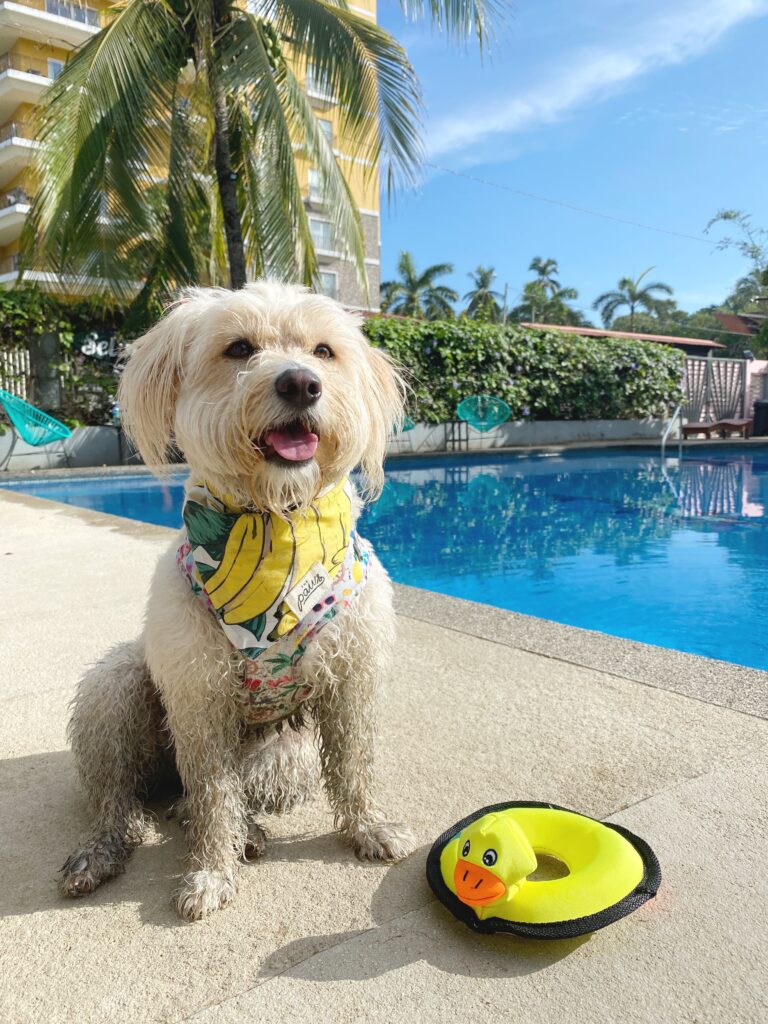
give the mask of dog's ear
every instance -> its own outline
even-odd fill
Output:
[[[389,356],[380,350],[367,345],[368,371],[368,391],[367,402],[370,424],[369,439],[361,458],[360,464],[366,479],[366,495],[374,498],[380,493],[384,483],[383,465],[388,441],[393,432],[400,427],[404,416],[405,400],[407,389],[404,378]]]
[[[118,403],[126,433],[138,450],[146,465],[157,465],[167,461],[167,451],[173,440],[176,404],[183,366],[183,358],[190,331],[189,303],[181,301],[148,332],[131,345],[118,390]]]

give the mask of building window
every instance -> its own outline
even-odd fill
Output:
[[[309,223],[310,231],[314,246],[317,250],[322,250],[327,252],[334,251],[335,246],[333,228],[330,221],[314,217],[309,217]]]
[[[335,272],[327,271],[320,271],[319,276],[319,289],[321,293],[336,300],[338,296],[338,276]]]
[[[47,63],[48,77],[55,80],[61,73],[64,67],[64,63],[62,60],[54,59],[48,59]]]
[[[318,118],[317,123],[320,130],[326,137],[330,145],[333,146],[333,125],[330,120],[322,118]]]
[[[312,63],[308,63],[306,77],[306,89],[309,96],[330,102],[334,101],[333,93],[326,79],[317,71]]]
[[[317,204],[321,204],[325,202],[325,195],[321,178],[319,171],[314,168],[310,168],[309,173],[309,197],[310,201]]]

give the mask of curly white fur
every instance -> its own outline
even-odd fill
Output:
[[[357,321],[332,300],[272,282],[260,282],[235,293],[219,289],[191,289],[154,328],[134,345],[121,382],[120,403],[127,427],[147,464],[161,463],[173,442],[185,453],[193,479],[204,479],[240,502],[277,512],[308,505],[321,489],[361,465],[370,494],[381,488],[387,436],[402,415],[403,383],[391,363],[366,343]],[[258,813],[288,810],[306,797],[318,773],[311,727],[249,731],[240,717],[241,658],[175,567],[176,541],[158,564],[150,594],[145,631],[141,641],[116,648],[81,681],[73,705],[70,736],[80,776],[96,812],[91,834],[64,866],[62,888],[67,895],[83,895],[120,870],[143,833],[142,795],[164,760],[172,759],[182,781],[189,857],[174,903],[183,919],[194,920],[228,903],[236,893],[238,860],[261,854],[266,836],[253,817]],[[302,663],[302,673],[315,687],[310,711],[319,750],[322,777],[339,829],[361,858],[391,861],[407,856],[414,842],[405,826],[385,822],[375,799],[373,772],[375,694],[386,673],[394,635],[391,584],[376,558],[361,597],[316,634]],[[275,378],[287,368],[310,368],[322,381],[322,395],[310,415],[320,443],[312,461],[293,465],[267,456],[259,439],[297,416],[276,393]],[[240,361],[224,356],[229,344],[241,338],[253,345],[253,354]],[[329,346],[334,358],[319,358],[317,345]]]

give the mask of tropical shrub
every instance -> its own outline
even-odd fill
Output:
[[[376,318],[369,320],[365,329],[372,343],[384,349],[405,368],[413,390],[408,414],[415,420],[432,424],[454,419],[457,403],[471,394],[486,393],[502,398],[510,406],[512,418],[545,420],[630,419],[661,415],[680,398],[684,353],[660,344],[620,339],[594,339],[542,329],[528,329],[514,325],[499,326],[468,321],[428,322],[404,319]]]
[[[49,410],[72,426],[83,424],[100,424],[108,422],[117,383],[113,358],[98,359],[81,351],[86,337],[91,334],[118,336],[124,319],[124,311],[118,307],[94,300],[61,300],[32,286],[0,291],[0,350],[28,349],[33,365],[28,399],[34,404],[41,404],[34,388],[35,350],[44,334],[57,335],[56,366],[61,381],[62,407]]]

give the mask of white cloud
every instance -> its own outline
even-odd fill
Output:
[[[493,136],[512,134],[553,122],[580,106],[614,92],[635,78],[658,69],[697,58],[712,48],[727,31],[742,22],[768,13],[768,0],[699,0],[676,5],[674,11],[659,12],[641,24],[625,26],[622,45],[584,48],[566,54],[558,53],[554,61],[556,68],[544,67],[540,85],[508,97],[495,93],[478,99],[473,106],[435,121],[429,133],[429,150],[433,157],[461,150],[484,141]]]

